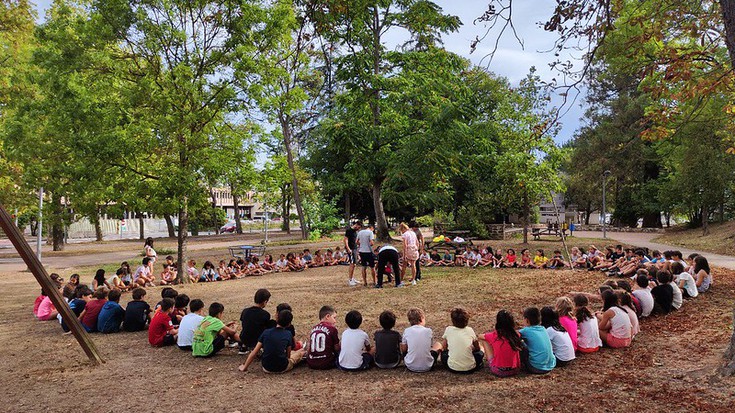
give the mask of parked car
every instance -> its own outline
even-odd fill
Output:
[[[220,233],[234,233],[236,229],[236,225],[234,221],[230,221],[223,225],[220,229]]]

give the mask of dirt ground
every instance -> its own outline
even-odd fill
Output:
[[[486,371],[460,377],[442,369],[418,375],[402,369],[348,373],[336,371],[313,371],[302,365],[284,375],[265,375],[257,363],[244,375],[236,370],[243,357],[231,348],[211,359],[196,359],[176,348],[153,349],[148,345],[146,332],[92,336],[107,362],[100,366],[91,366],[72,336],[62,336],[58,322],[36,322],[30,309],[39,289],[30,273],[11,273],[0,269],[1,312],[0,331],[0,358],[4,365],[0,381],[1,410],[12,412],[50,411],[111,412],[138,411],[294,412],[357,411],[443,412],[448,411],[641,411],[732,411],[735,404],[735,378],[721,378],[714,373],[730,336],[735,284],[735,271],[715,270],[713,291],[685,304],[681,310],[668,316],[641,321],[642,331],[631,348],[581,356],[572,364],[541,377],[523,375],[499,380]],[[605,277],[599,273],[560,270],[426,269],[421,284],[403,289],[387,288],[380,290],[346,286],[346,267],[329,267],[297,273],[272,274],[233,281],[177,287],[178,291],[204,300],[206,305],[217,300],[225,305],[225,321],[237,320],[243,307],[251,305],[255,290],[264,287],[272,291],[269,312],[280,302],[289,302],[294,309],[297,338],[303,340],[317,320],[317,311],[324,303],[336,306],[340,322],[348,310],[359,309],[364,317],[363,329],[370,334],[378,328],[377,315],[386,308],[399,314],[398,331],[409,326],[404,314],[410,307],[422,307],[438,341],[449,322],[449,309],[460,304],[471,312],[470,325],[478,334],[492,328],[497,310],[510,309],[518,320],[524,307],[550,305],[556,297],[573,290],[593,292]],[[160,287],[150,289],[146,298],[153,306],[160,298]],[[124,306],[131,297],[125,294],[121,301]],[[91,281],[91,275],[83,274],[83,281]],[[66,278],[73,268],[62,272]],[[85,268],[81,257],[78,268]]]

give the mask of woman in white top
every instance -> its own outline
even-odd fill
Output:
[[[145,256],[146,257],[150,258],[153,263],[155,263],[157,259],[157,254],[153,247],[153,238],[149,237],[145,240],[144,248],[144,252]]]
[[[611,290],[602,291],[603,304],[603,313],[598,313],[600,336],[606,345],[612,348],[620,348],[630,346],[632,338],[632,325],[629,316],[626,311],[619,306],[618,296]]]
[[[418,246],[418,241],[416,235],[413,231],[410,231],[408,225],[404,223],[400,223],[399,230],[402,235],[403,243],[403,262],[401,268],[401,273],[405,279],[405,271],[406,267],[411,268],[411,282],[414,286],[416,283],[416,271],[415,264],[419,257]]]

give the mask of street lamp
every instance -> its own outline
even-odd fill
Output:
[[[606,183],[607,177],[611,175],[611,171],[605,170],[602,175],[602,217],[603,235],[603,239],[606,239]]]

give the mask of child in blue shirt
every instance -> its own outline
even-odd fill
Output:
[[[523,314],[527,327],[523,328],[519,331],[522,339],[525,343],[525,347],[521,352],[521,362],[526,371],[533,374],[545,374],[556,368],[556,359],[553,352],[551,342],[547,333],[544,327],[540,325],[541,317],[540,310],[535,307],[531,307],[524,310]]]
[[[120,327],[124,319],[125,314],[125,310],[120,306],[119,301],[122,292],[118,289],[112,289],[108,296],[108,301],[103,306],[98,316],[97,327],[99,332],[106,333],[116,333],[120,331]]]

